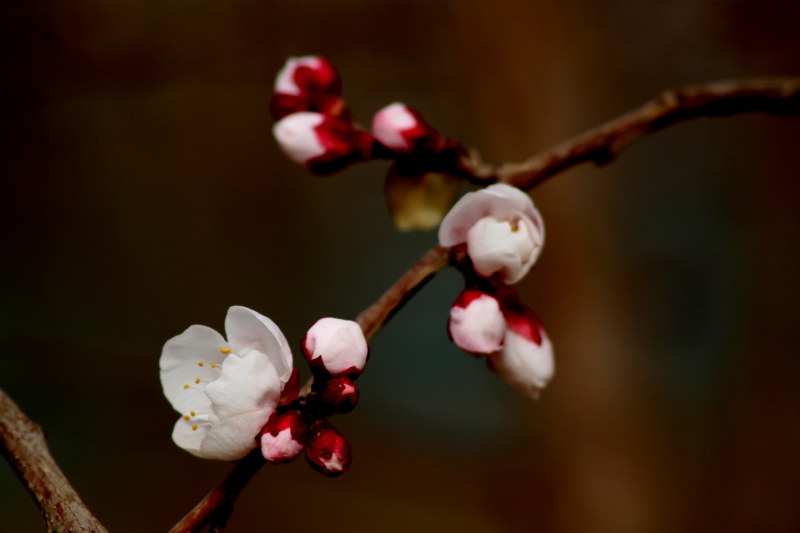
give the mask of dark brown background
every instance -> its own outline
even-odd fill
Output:
[[[168,1],[4,2],[0,11],[1,125],[0,385],[48,432],[53,453],[88,505],[112,532],[166,531],[229,467],[191,457],[169,441],[175,416],[158,387],[157,363],[162,343],[195,322],[221,329],[228,305],[247,305],[273,318],[294,344],[319,315],[355,317],[436,241],[434,233],[398,234],[382,206],[383,162],[364,164],[327,179],[313,178],[281,156],[271,137],[268,100],[274,75],[289,55],[322,54],[334,61],[344,77],[345,97],[362,121],[395,99],[416,106],[440,130],[479,148],[490,161],[519,160],[632,108],[670,86],[761,74],[799,73],[798,2],[367,2]],[[557,177],[533,193],[547,223],[548,242],[536,270],[517,286],[544,320],[557,349],[558,375],[539,402],[529,402],[447,342],[444,321],[460,280],[451,270],[438,277],[372,341],[373,358],[361,381],[362,405],[334,422],[354,442],[355,462],[345,477],[329,481],[302,463],[265,469],[242,495],[229,531],[426,532],[543,532],[800,531],[800,333],[800,184],[800,120],[757,116],[695,121],[647,138],[606,169],[582,168]],[[0,466],[0,531],[41,532],[41,518],[8,467]]]

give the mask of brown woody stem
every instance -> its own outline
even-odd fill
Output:
[[[56,463],[48,449],[43,429],[28,418],[6,393],[0,390],[0,450],[36,503],[44,517],[48,532],[103,533],[108,532],[82,502],[78,495]]]

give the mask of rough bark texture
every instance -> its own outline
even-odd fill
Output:
[[[103,533],[107,531],[85,506],[50,454],[43,429],[29,419],[11,399],[0,389],[0,450],[36,503],[45,519],[48,532],[84,532]]]

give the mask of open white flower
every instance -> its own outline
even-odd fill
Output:
[[[160,376],[165,395],[172,405],[182,415],[174,427],[173,440],[177,445],[195,455],[204,458],[226,460],[240,459],[257,446],[256,437],[278,406],[282,390],[292,375],[292,355],[285,337],[274,322],[256,312],[241,306],[234,306],[229,309],[225,322],[228,341],[213,329],[200,325],[193,325],[183,333],[166,342],[160,360]]]
[[[441,223],[439,231],[440,245],[448,247],[465,244],[474,269],[480,275],[487,278],[497,274],[504,283],[513,284],[524,277],[536,261],[544,243],[545,232],[542,217],[527,194],[519,189],[506,184],[493,184],[484,189],[465,194],[453,207]]]

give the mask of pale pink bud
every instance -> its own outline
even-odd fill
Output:
[[[474,269],[480,275],[487,278],[496,276],[505,283],[512,284],[522,279],[536,262],[543,246],[545,234],[542,218],[529,196],[521,190],[506,184],[493,184],[486,188],[464,195],[453,207],[441,223],[439,231],[439,241],[442,246],[450,247],[465,244]]]
[[[343,104],[341,100],[341,80],[339,74],[330,62],[319,56],[290,57],[278,74],[275,83],[275,92],[270,103],[271,113],[276,120],[289,114],[301,111],[316,111],[338,115],[343,109]]]
[[[348,440],[334,429],[327,421],[317,420],[310,428],[305,451],[306,458],[311,467],[330,477],[338,476],[345,472],[352,462],[352,454]]]
[[[302,419],[302,414],[294,409],[277,416],[273,416],[263,429],[259,439],[263,456],[266,461],[276,464],[286,463],[296,458],[303,450],[308,434],[308,429]]]
[[[541,389],[545,387],[554,374],[553,347],[536,314],[525,306],[515,306],[504,310],[507,327],[503,347],[488,357],[489,367],[507,382],[525,394],[533,398],[537,398]]]
[[[332,116],[314,112],[296,112],[276,122],[273,128],[273,133],[282,150],[290,159],[303,166],[313,173],[323,175],[335,172],[356,161],[369,159],[372,145],[372,138],[369,134],[354,127],[348,122]]]
[[[375,138],[386,147],[396,152],[411,153],[421,148],[435,149],[439,148],[442,140],[440,134],[430,126],[426,122],[419,112],[401,103],[394,103],[377,112],[373,120],[372,131]]]
[[[359,389],[352,379],[346,376],[332,378],[326,382],[323,389],[320,393],[320,400],[333,412],[342,414],[349,412],[354,408],[358,401],[359,395]]]
[[[334,318],[326,317],[317,321],[308,331],[303,338],[302,343],[303,352],[313,372],[320,375],[333,377],[344,376],[356,377],[361,373],[368,359],[369,351],[366,340],[360,327],[356,322]]]
[[[450,318],[448,322],[448,332],[450,337],[457,346],[466,352],[477,355],[489,354],[501,348],[506,331],[506,323],[498,300],[487,293],[477,290],[464,290],[453,304],[450,311]]]

